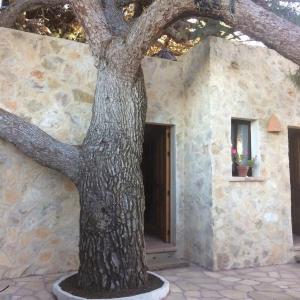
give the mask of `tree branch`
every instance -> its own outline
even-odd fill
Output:
[[[236,7],[236,14],[234,23],[234,27],[254,39],[262,42],[270,48],[275,50],[283,56],[300,65],[300,27],[280,17],[249,0],[238,0]]]
[[[11,4],[6,8],[2,10],[0,10],[0,27],[5,27],[12,28],[14,25],[17,19],[21,14],[22,13],[27,10],[32,10],[40,7],[47,6],[54,6],[67,4],[70,1],[66,0],[62,1],[63,0],[18,0]]]
[[[255,4],[259,5],[265,9],[269,9],[268,3],[264,0],[252,0]]]
[[[163,34],[165,34],[172,38],[176,43],[185,43],[192,39],[191,34],[191,32],[186,29],[189,28],[191,24],[192,23],[187,22],[187,20],[179,20],[173,24],[170,26],[169,26],[163,30]]]
[[[195,5],[193,0],[155,0],[142,14],[136,21],[133,25],[129,34],[127,38],[127,44],[130,50],[137,58],[141,58],[148,49],[152,43],[157,37],[161,35],[163,29],[169,24],[176,18],[180,15],[189,11],[194,13],[198,13],[197,7]]]
[[[58,171],[64,174],[76,183],[78,179],[79,161],[80,161],[79,154],[80,152],[78,147],[62,143],[53,138],[36,126],[27,122],[23,119],[0,108],[0,138],[13,144],[22,152],[42,165]]]
[[[124,21],[124,16],[122,10],[117,5],[117,1],[115,0],[102,0],[103,2],[104,10],[104,14],[111,32],[115,35],[118,36],[126,36],[128,32],[129,28],[129,27],[125,20]]]
[[[300,27],[297,26],[254,3],[250,0],[243,0],[235,1],[235,7],[234,12],[230,11],[230,0],[220,0],[218,7],[208,7],[210,1],[202,1],[202,5],[199,10],[195,5],[193,0],[155,0],[144,12],[137,20],[132,27],[127,39],[127,44],[129,52],[133,54],[136,58],[141,59],[143,55],[157,37],[161,34],[162,30],[179,17],[184,14],[196,15],[221,20],[236,29],[241,31],[254,39],[262,42],[270,48],[275,50],[287,58],[300,65]]]
[[[112,35],[108,26],[100,0],[70,0],[75,13],[80,21],[83,27],[89,44],[92,52],[94,56],[98,59],[103,56],[107,47],[110,43],[112,39]]]

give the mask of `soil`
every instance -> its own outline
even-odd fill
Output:
[[[148,279],[146,284],[142,287],[133,289],[129,289],[118,291],[89,291],[83,290],[78,287],[78,274],[76,274],[67,278],[58,285],[65,291],[75,296],[91,299],[97,299],[106,298],[110,299],[124,297],[132,296],[152,291],[159,288],[163,285],[163,281],[161,281],[158,277],[148,274]]]

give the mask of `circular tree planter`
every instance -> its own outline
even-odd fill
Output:
[[[154,290],[130,296],[119,297],[113,298],[90,298],[80,297],[72,294],[63,290],[60,285],[63,281],[69,277],[77,273],[70,274],[63,277],[56,281],[53,285],[53,289],[52,289],[54,294],[57,298],[59,300],[115,300],[160,300],[165,298],[169,293],[169,282],[158,274],[152,272],[148,272],[148,274],[152,274],[151,275],[156,277],[162,281],[162,286]]]

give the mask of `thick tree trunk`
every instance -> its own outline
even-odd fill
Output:
[[[142,155],[143,134],[146,110],[146,99],[142,74],[138,79],[129,79],[113,70],[106,68],[99,71],[91,124],[82,147],[82,161],[80,182],[78,186],[80,197],[81,210],[80,221],[80,255],[79,284],[83,289],[104,290],[117,290],[144,285],[146,278],[146,270],[144,258],[144,195],[142,175],[140,167]]]

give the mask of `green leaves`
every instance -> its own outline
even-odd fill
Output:
[[[300,2],[298,1],[290,1],[270,0],[265,0],[267,4],[271,11],[280,16],[299,26],[300,26]]]
[[[291,73],[289,76],[289,77],[294,84],[299,90],[300,88],[300,66],[297,71],[293,74]]]

